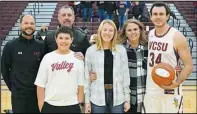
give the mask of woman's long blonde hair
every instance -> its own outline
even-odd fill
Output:
[[[102,21],[100,25],[99,24],[98,32],[95,39],[96,39],[96,45],[98,50],[103,50],[103,48],[102,41],[103,43],[101,36],[101,32],[103,28],[103,25],[106,23],[111,24],[109,25],[113,26],[114,30],[114,36],[111,42],[111,45],[110,50],[111,50],[115,51],[116,49],[115,48],[117,43],[117,39],[118,35],[116,34],[118,34],[117,29],[115,24],[112,20],[106,19]]]
[[[145,44],[148,42],[147,35],[146,37],[145,31],[144,24],[138,21],[139,20],[132,19],[128,19],[130,20],[127,20],[123,26],[122,31],[121,29],[119,40],[118,38],[118,43],[125,43],[128,38],[126,36],[126,28],[129,23],[133,23],[139,26],[140,32],[140,36],[139,40],[140,44],[144,45]]]

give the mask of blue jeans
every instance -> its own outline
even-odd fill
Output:
[[[124,14],[119,14],[119,17],[120,29],[122,28],[126,17],[125,16]]]
[[[91,104],[91,112],[94,113],[124,113],[124,103],[121,104],[116,106],[98,106],[92,103]]]
[[[83,11],[83,17],[84,21],[86,19],[91,19],[92,17],[92,8],[84,8]]]
[[[98,106],[92,103],[91,104],[91,112],[94,113],[124,113],[124,103],[121,104],[116,106],[113,106],[113,89],[107,89],[109,90],[105,90],[105,96],[106,102],[106,106]]]
[[[113,20],[113,13],[111,14],[106,14],[106,19],[110,19]]]
[[[105,14],[104,9],[100,9],[98,10],[99,12],[98,11],[99,15],[100,21],[103,21],[105,19],[105,15],[104,12]]]

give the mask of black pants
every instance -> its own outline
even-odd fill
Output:
[[[44,104],[42,108],[41,113],[80,113],[80,109],[79,104],[67,106],[55,106],[51,105],[46,102],[44,102]]]
[[[130,108],[127,113],[135,113],[139,114],[142,113],[142,110],[144,110],[144,106],[145,105],[141,104],[142,109],[141,110],[141,112],[137,112],[137,107],[138,109],[137,105],[130,104],[131,107]]]
[[[24,95],[26,96],[22,95],[13,95],[11,96],[12,106],[13,113],[39,113],[39,111],[37,99],[36,93],[32,94],[27,95],[29,96]]]
[[[137,105],[134,105],[130,104],[131,106],[127,113],[137,113]]]

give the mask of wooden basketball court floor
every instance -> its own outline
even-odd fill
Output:
[[[184,113],[197,113],[197,110],[196,107],[197,109],[196,105],[197,107],[196,102],[196,86],[183,86],[184,102]],[[11,109],[11,96],[10,92],[7,88],[6,86],[1,86],[1,113],[5,113],[4,112],[3,110],[7,109]]]

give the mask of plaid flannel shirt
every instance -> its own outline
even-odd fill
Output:
[[[133,48],[129,46],[131,45],[127,42],[124,46],[126,48],[128,57],[128,61],[130,76],[130,80],[131,98],[131,105],[136,105],[137,107],[137,112],[141,112],[142,108],[143,99],[144,99],[146,85],[147,69],[147,62],[148,50],[147,45],[140,45],[136,48]]]

